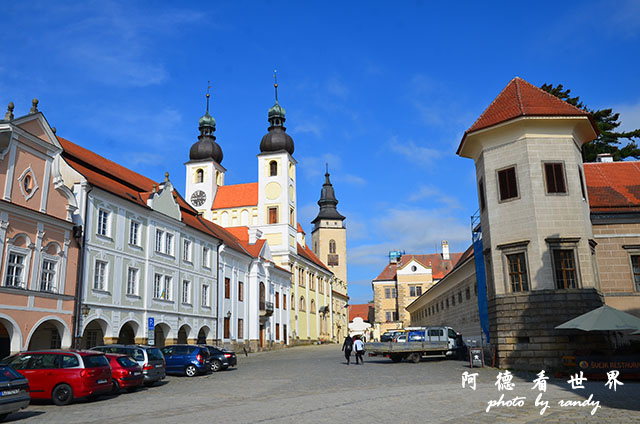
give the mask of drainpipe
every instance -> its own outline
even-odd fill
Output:
[[[76,349],[80,349],[81,333],[79,336],[78,334],[80,330],[80,321],[82,301],[84,280],[83,278],[84,274],[84,266],[86,238],[87,211],[88,205],[88,197],[92,188],[89,188],[85,193],[83,217],[82,221],[85,225],[77,225],[73,227],[73,236],[79,247],[79,251],[76,278],[76,287],[73,322],[73,334],[74,346]]]

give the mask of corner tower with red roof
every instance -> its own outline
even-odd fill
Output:
[[[558,365],[569,334],[559,332],[554,327],[584,312],[590,311],[602,303],[595,256],[595,243],[589,216],[589,206],[585,188],[581,146],[598,137],[598,131],[590,114],[563,101],[516,76],[502,91],[464,135],[457,152],[462,157],[472,158],[475,162],[480,210],[480,221],[486,278],[490,339],[492,346],[496,348],[500,366],[539,369],[543,366]],[[519,348],[513,351],[513,343],[519,343]]]

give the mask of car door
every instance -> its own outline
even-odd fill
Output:
[[[170,346],[162,349],[163,354],[165,358],[166,364],[166,371],[172,371],[170,372],[176,371],[177,365],[177,364],[175,356],[175,346]]]

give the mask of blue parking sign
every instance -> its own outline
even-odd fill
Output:
[[[149,317],[148,320],[148,329],[150,330],[154,330],[155,326],[154,319],[153,317]]]

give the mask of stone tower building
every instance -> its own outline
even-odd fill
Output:
[[[475,160],[480,210],[480,220],[486,277],[490,339],[501,365],[534,368],[558,364],[571,334],[553,329],[557,325],[601,305],[594,238],[589,218],[589,207],[584,181],[581,147],[598,136],[598,131],[590,114],[567,103],[519,78],[514,78],[463,136],[457,154]]]

